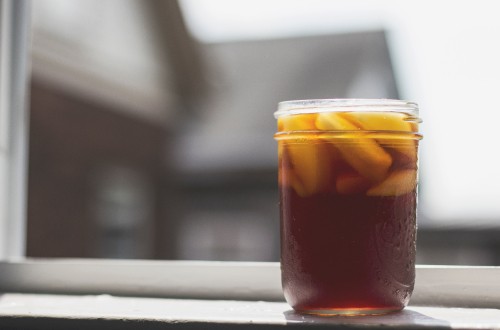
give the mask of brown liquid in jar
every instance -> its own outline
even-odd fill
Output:
[[[279,142],[279,182],[280,192],[282,284],[286,300],[297,311],[320,314],[372,314],[399,310],[406,307],[414,287],[415,267],[417,155],[417,140],[412,137],[417,125],[400,119],[405,114],[393,113],[365,113],[371,119],[368,125],[378,125],[378,129],[366,129],[363,125],[363,113],[336,113],[304,114],[281,117],[278,121],[279,130],[294,132]],[[389,116],[382,118],[377,122],[377,116]]]

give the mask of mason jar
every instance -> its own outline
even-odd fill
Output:
[[[414,287],[415,274],[417,185],[418,179],[418,142],[422,137],[418,132],[419,120],[417,104],[398,100],[376,99],[324,99],[281,102],[275,115],[278,122],[278,132],[274,135],[278,143],[281,232],[281,267],[283,292],[288,303],[298,312],[325,315],[339,314],[346,315],[380,314],[403,309],[408,303]]]

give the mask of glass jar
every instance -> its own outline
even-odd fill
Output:
[[[281,264],[283,292],[287,301],[297,312],[317,314],[336,314],[349,315],[380,314],[403,309],[407,305],[414,287],[415,265],[418,142],[422,137],[418,132],[418,107],[415,103],[396,100],[376,99],[329,99],[281,102],[275,116],[278,122],[278,131],[275,135],[278,145],[281,233]]]

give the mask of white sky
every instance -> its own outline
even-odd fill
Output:
[[[195,36],[206,42],[285,37],[303,35],[327,34],[378,28],[385,28],[388,32],[391,52],[402,97],[419,103],[423,120],[422,131],[425,137],[421,145],[421,206],[426,215],[445,223],[450,221],[483,219],[500,221],[500,130],[500,105],[494,98],[500,94],[500,20],[498,16],[500,2],[482,0],[466,1],[329,0],[182,0],[181,4],[186,14],[187,22]]]

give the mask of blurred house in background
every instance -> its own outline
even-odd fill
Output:
[[[186,97],[198,85],[197,80],[189,86],[174,68],[180,68],[182,60],[190,60],[190,66],[182,72],[187,76],[197,70],[195,52],[189,50],[191,40],[187,37],[177,2],[140,1],[41,1],[34,3],[33,64],[31,103],[27,252],[29,256],[66,257],[160,258],[168,255],[170,241],[166,239],[164,233],[172,216],[163,212],[169,212],[169,208],[163,205],[163,196],[168,196],[170,187],[169,150],[168,145],[178,116],[187,106],[181,96]],[[166,53],[164,43],[171,43],[175,53]],[[175,31],[175,36],[156,31]],[[161,26],[155,26],[154,22],[161,22]]]
[[[275,120],[272,115],[279,101],[293,99],[354,97],[365,98],[407,98],[408,82],[401,73],[401,60],[395,57],[394,35],[381,25],[366,26],[348,31],[334,28],[331,32],[239,40],[202,41],[191,34],[183,18],[194,19],[186,13],[193,6],[191,1],[158,0],[137,1],[131,0],[43,0],[34,2],[33,67],[31,110],[27,254],[38,257],[85,257],[276,261],[279,257],[279,229],[276,167]],[[420,212],[419,263],[500,264],[497,228],[441,227],[425,209]],[[421,180],[427,186],[424,170]]]

